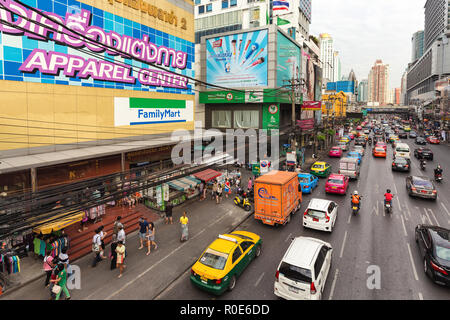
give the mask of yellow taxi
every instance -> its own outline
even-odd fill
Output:
[[[343,141],[347,143],[350,143],[350,139],[347,137],[341,137],[340,141]]]
[[[216,295],[220,295],[227,290],[230,291],[234,289],[237,277],[242,273],[252,260],[261,254],[262,238],[255,233],[244,231],[234,231],[232,233],[221,235],[208,246],[201,256],[193,266],[191,270],[190,282],[201,289]]]
[[[402,129],[406,132],[410,132],[411,131],[411,127],[410,126],[406,126]]]
[[[331,173],[332,167],[328,163],[320,161],[317,161],[312,165],[310,169],[310,173],[316,176],[321,177],[326,177]]]
[[[400,141],[399,137],[395,135],[393,135],[389,137],[391,138],[388,140],[392,143],[394,143],[396,141]]]

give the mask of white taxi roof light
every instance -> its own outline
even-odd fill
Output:
[[[224,235],[219,235],[219,238],[225,240],[231,241],[235,243],[239,243],[238,242],[236,239],[229,237],[228,237]]]

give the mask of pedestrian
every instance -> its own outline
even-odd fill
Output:
[[[207,192],[207,188],[205,182],[204,184],[203,193],[202,198],[203,196],[203,200],[207,199],[206,198]]]
[[[66,285],[67,281],[67,273],[65,267],[61,264],[57,267],[59,272],[58,273],[55,280],[51,280],[60,287],[59,291],[60,292],[56,293],[56,297],[55,300],[59,300],[60,297],[62,292],[64,292],[67,301],[71,298],[71,297]]]
[[[111,250],[110,257],[111,261],[110,266],[110,270],[114,270],[116,268],[117,260],[117,255],[116,251],[117,245],[118,244],[117,240],[116,240],[111,243]]]
[[[64,247],[58,256],[59,260],[58,264],[63,264],[65,267],[69,278],[72,275],[70,266],[69,261],[69,257],[67,253],[67,247]]]
[[[126,265],[124,264],[125,260],[125,256],[126,248],[123,241],[118,241],[117,246],[115,250],[117,255],[117,268],[118,268],[120,273],[118,277],[119,278],[121,278],[123,273],[124,268],[126,268]]]
[[[199,186],[199,189],[200,197],[199,201],[203,201],[204,200],[203,198],[203,194],[204,184],[202,181]]]
[[[149,255],[151,251],[151,245],[154,245],[154,249],[156,250],[158,246],[157,245],[155,241],[155,232],[156,230],[153,222],[150,222],[149,225],[148,230],[148,234],[147,249],[148,247],[147,255]]]
[[[85,214],[81,221],[80,225],[80,229],[78,229],[78,232],[82,233],[81,232],[83,231],[88,229],[89,228],[85,226],[85,225],[89,218],[88,212],[89,211],[85,210]]]
[[[50,283],[50,279],[52,274],[53,269],[55,268],[55,264],[53,262],[54,259],[52,255],[51,256],[51,251],[47,251],[43,261],[43,268],[46,274],[45,287],[49,287]]]
[[[148,231],[149,224],[146,219],[146,217],[142,216],[139,221],[139,225],[140,229],[139,231],[140,247],[138,248],[139,250],[143,248],[143,243],[146,239],[148,234],[149,229]]]
[[[253,178],[249,177],[248,184],[248,190],[252,190],[252,186],[253,184],[252,179]]]
[[[115,219],[117,220],[114,222],[113,230],[112,241],[115,242],[113,241],[117,242],[117,236],[119,229],[120,226],[124,227],[122,226],[124,225],[120,222],[121,220],[121,216],[119,216]]]
[[[180,217],[181,231],[181,238],[180,240],[181,242],[189,240],[188,239],[188,224],[189,220],[186,215],[186,211],[184,211],[182,217]]]
[[[95,231],[95,235],[93,236],[92,245],[92,251],[94,252],[95,256],[94,261],[93,259],[92,267],[96,267],[97,263],[101,261],[102,260],[101,255],[101,242],[100,229],[96,229]]]
[[[106,231],[102,231],[104,230],[104,226],[100,226],[99,228],[100,232],[101,244],[101,249],[100,256],[102,259],[106,259],[105,254],[104,256],[105,245],[104,240],[107,234],[107,232]]]
[[[50,278],[50,283],[49,287],[50,293],[50,300],[54,300],[56,298],[56,294],[53,289],[55,285],[55,282],[57,278],[59,271],[57,264],[52,270]]]
[[[216,179],[213,184],[212,192],[213,194],[213,198],[215,198],[218,204],[218,191],[217,193],[218,187],[218,183]]]
[[[226,198],[228,199],[228,196],[231,190],[230,182],[228,178],[227,178],[225,182],[225,186],[224,186]]]
[[[222,190],[222,186],[219,182],[217,189],[217,199],[216,197],[217,204],[219,204],[221,200],[222,196],[223,188]]]
[[[167,225],[170,221],[170,224],[173,224],[172,211],[173,206],[172,205],[170,202],[166,202],[166,207],[165,209],[166,213],[165,222]]]

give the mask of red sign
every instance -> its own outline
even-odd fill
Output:
[[[314,119],[307,119],[303,120],[297,120],[297,126],[298,126],[302,129],[308,130],[309,129],[313,129],[314,127]]]
[[[302,110],[320,110],[321,108],[322,102],[320,101],[304,101],[302,106]]]
[[[213,42],[213,47],[215,48],[222,47],[222,39],[220,39],[218,40]]]

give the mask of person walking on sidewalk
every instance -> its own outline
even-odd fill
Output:
[[[124,264],[125,260],[125,255],[126,249],[124,244],[123,241],[118,241],[117,246],[115,250],[117,255],[117,268],[118,268],[120,273],[118,277],[119,278],[121,278],[123,273],[124,268],[126,268],[126,265]]]
[[[249,177],[248,183],[247,188],[248,186],[248,191],[252,190],[253,182],[251,177]]]
[[[111,250],[110,257],[111,261],[110,266],[110,270],[114,270],[116,268],[117,262],[117,255],[116,250],[118,242],[117,241],[117,237],[112,241],[111,246]]]
[[[203,193],[204,185],[203,181],[202,181],[199,186],[199,192],[200,196],[199,201],[203,201],[204,200],[203,197]]]
[[[114,221],[113,233],[112,240],[113,242],[117,242],[117,236],[119,229],[120,226],[124,227],[122,226],[124,225],[120,222],[121,220],[121,216],[118,216],[116,219],[115,223]]]
[[[217,193],[218,187],[218,183],[216,179],[213,184],[212,190],[213,196],[216,200],[217,204],[218,202],[218,191]]]
[[[51,255],[51,251],[48,251],[45,256],[43,262],[43,268],[46,274],[45,287],[49,287],[50,283],[50,279],[52,274],[53,268],[54,270],[55,265],[53,262],[53,258]]]
[[[171,203],[170,202],[166,202],[166,206],[165,211],[166,211],[165,222],[167,225],[170,221],[170,224],[173,224],[172,211],[173,207]]]
[[[126,240],[126,236],[125,231],[123,226],[122,226],[118,228],[120,229],[119,230],[117,238],[118,243],[120,240],[125,246]]]
[[[149,255],[151,251],[151,245],[154,245],[154,249],[156,250],[158,246],[157,245],[155,241],[155,232],[156,230],[153,222],[150,222],[149,225],[148,230],[148,234],[147,249],[148,247],[147,255]]]
[[[149,224],[146,219],[146,217],[142,216],[139,221],[139,227],[140,227],[139,231],[140,247],[137,249],[139,250],[143,248],[143,244],[147,237],[149,230]]]
[[[101,242],[100,229],[96,229],[95,231],[95,235],[93,236],[92,245],[92,250],[95,254],[95,257],[92,264],[92,267],[96,267],[97,263],[101,261],[102,260],[101,255]]]
[[[231,187],[229,179],[227,177],[225,184],[224,189],[226,197],[228,200],[228,195],[229,195],[231,191]]]
[[[180,240],[181,242],[189,240],[188,239],[188,224],[189,220],[186,215],[186,211],[184,211],[182,217],[180,217],[181,233],[181,238]]]
[[[59,272],[58,273],[56,277],[56,280],[51,280],[56,284],[61,287],[59,291],[56,295],[56,296],[55,300],[59,300],[60,297],[62,292],[64,292],[67,301],[71,298],[71,297],[66,285],[67,281],[67,273],[65,268],[63,264],[61,264],[57,267]]]
[[[222,196],[223,191],[222,187],[223,186],[219,183],[217,187],[217,200],[216,198],[217,204],[220,204]]]
[[[104,256],[105,245],[104,240],[107,234],[107,232],[106,231],[102,231],[104,230],[104,226],[100,226],[99,228],[100,232],[101,244],[101,249],[100,256],[102,259],[106,259],[105,254]]]
[[[71,270],[72,272],[69,262],[69,257],[67,253],[67,247],[64,247],[58,257],[59,259],[59,260],[58,264],[62,264],[65,266],[67,273],[68,277],[70,277],[72,275]]]

